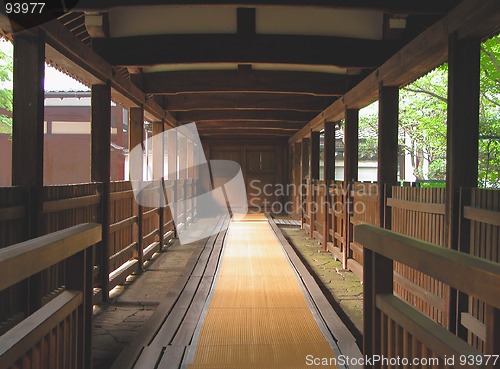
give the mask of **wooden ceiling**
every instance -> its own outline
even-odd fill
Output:
[[[114,72],[128,78],[153,101],[169,112],[181,124],[195,121],[203,137],[291,137],[315,117],[377,68],[415,37],[450,11],[459,0],[387,0],[383,1],[365,0],[279,0],[246,2],[242,1],[164,0],[80,0],[72,12],[58,19],[68,30],[114,67]]]

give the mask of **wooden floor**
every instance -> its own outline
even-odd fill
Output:
[[[306,355],[324,358],[335,357],[332,337],[329,343],[315,319],[294,271],[271,227],[266,217],[260,214],[250,215],[239,221],[231,222],[224,251],[213,294],[203,321],[200,334],[195,345],[194,359],[188,369],[226,369],[281,368],[285,369],[306,368]]]
[[[222,369],[311,368],[306,363],[306,355],[330,358],[338,355],[361,356],[360,352],[352,335],[338,317],[314,280],[281,233],[274,221],[260,214],[252,214],[238,220],[220,219],[218,226],[221,232],[203,241],[204,247],[184,277],[179,280],[178,287],[168,295],[151,320],[132,345],[121,354],[111,369],[179,369]]]

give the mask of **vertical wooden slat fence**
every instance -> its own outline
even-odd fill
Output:
[[[474,256],[495,262],[500,264],[500,190],[461,189],[461,241],[460,250]],[[472,346],[484,353],[488,354],[500,352],[500,337],[494,337],[496,347],[489,341],[490,346],[486,344],[488,332],[485,320],[489,317],[491,326],[495,325],[490,321],[495,319],[497,325],[500,318],[499,310],[485,304],[481,299],[471,296],[465,296],[465,303],[460,312],[459,318],[461,325],[467,329],[467,339]]]
[[[101,240],[101,225],[93,224],[83,224],[51,234],[13,245],[0,251],[0,268],[6,273],[0,282],[0,290],[4,291],[14,285],[18,285],[32,276],[56,265],[62,265],[69,271],[64,274],[62,291],[50,301],[19,321],[17,325],[10,327],[1,337],[3,343],[0,347],[0,367],[7,369],[25,369],[40,368],[63,369],[82,369],[91,367],[92,305],[92,279],[87,277],[92,274],[92,246]],[[32,268],[22,268],[26,265],[32,265]]]
[[[455,367],[492,368],[498,366],[498,351],[486,350],[487,354],[494,355],[488,357],[462,339],[393,294],[393,270],[390,266],[397,261],[430,276],[444,284],[487,303],[490,310],[497,311],[500,306],[500,264],[393,232],[385,229],[368,225],[355,226],[354,237],[356,241],[364,246],[366,258],[364,266],[366,275],[365,288],[374,301],[364,301],[364,318],[366,323],[364,334],[374,338],[365,343],[365,354],[382,356],[392,361],[388,365],[377,361],[369,367],[403,367],[442,368]],[[495,320],[496,314],[488,314],[485,323],[488,328],[486,334],[486,345],[494,349],[498,347],[498,336],[500,332],[500,326]],[[396,361],[398,356],[410,360],[405,363]],[[440,358],[439,362],[428,360],[432,358]]]
[[[0,190],[0,249],[26,240],[28,235],[28,221],[27,217],[29,204],[28,191],[20,187],[2,187]],[[24,318],[27,307],[26,290],[27,286],[23,283],[19,283],[0,292],[0,335],[4,332]]]
[[[350,197],[347,201],[353,206],[348,207],[349,230],[346,232],[352,232],[353,227],[360,224],[380,225],[379,200],[379,186],[375,183],[354,182],[349,192]],[[363,249],[361,245],[353,240],[350,234],[346,235],[350,241],[349,246],[347,251],[349,256],[346,260],[346,268],[352,271],[363,281]]]
[[[330,221],[327,231],[330,237],[329,242],[327,242],[327,248],[338,261],[343,261],[346,256],[348,256],[348,251],[346,234],[347,210],[347,196],[344,187],[344,182],[336,181],[331,183],[328,189],[330,197],[329,216]]]
[[[43,189],[43,207],[42,230],[43,234],[47,234],[80,224],[91,222],[100,223],[101,219],[101,184],[97,183],[86,183],[84,184],[45,186]],[[42,296],[44,296],[43,303],[50,301],[55,295],[61,291],[61,287],[65,278],[64,273],[64,265],[53,265],[40,275],[42,280],[40,287]],[[100,281],[99,272],[101,268],[98,264],[95,269],[94,282],[95,286],[98,286]],[[96,249],[93,247],[94,261],[95,259]]]
[[[313,230],[313,237],[326,247],[324,238],[325,238],[324,232],[328,222],[327,221],[328,210],[327,208],[329,204],[328,199],[327,183],[324,181],[318,181],[320,180],[314,182],[314,198],[315,200],[311,210],[314,217],[314,221],[312,222]]]
[[[446,193],[444,188],[428,188],[400,187],[392,186],[392,197],[387,199],[387,206],[391,208],[392,213],[390,230],[440,246],[445,248],[445,203]],[[449,311],[449,297],[450,291],[449,287],[426,275],[395,261],[394,267],[395,293],[400,297],[440,324],[447,325]]]

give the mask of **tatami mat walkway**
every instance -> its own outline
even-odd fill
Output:
[[[335,356],[332,346],[323,333],[306,298],[302,287],[280,243],[265,216],[261,214],[253,214],[231,222],[214,290],[199,331],[191,348],[191,363],[188,369],[222,369],[311,368],[306,363],[307,355],[330,358]]]

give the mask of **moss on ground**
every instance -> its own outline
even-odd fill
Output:
[[[280,227],[286,237],[309,268],[311,274],[315,277],[326,296],[332,304],[339,315],[358,340],[361,338],[362,326],[362,306],[363,302],[362,297],[363,288],[357,276],[350,271],[343,269],[341,262],[335,260],[329,252],[323,250],[323,246],[316,240],[307,238],[305,231],[295,227]]]

